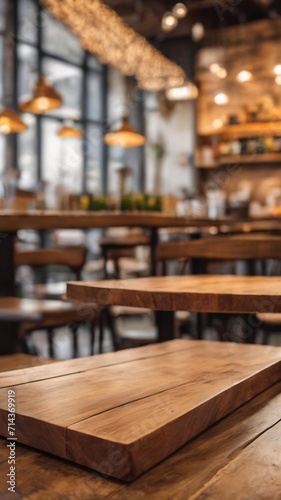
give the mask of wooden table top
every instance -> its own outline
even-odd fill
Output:
[[[194,439],[164,461],[130,484],[123,484],[82,467],[74,465],[69,462],[18,444],[16,446],[16,487],[15,500],[24,498],[49,500],[88,500],[109,498],[113,500],[142,500],[146,498],[153,500],[185,500],[189,498],[204,500],[238,500],[236,498],[280,500],[281,478],[280,472],[281,462],[279,442],[281,438],[280,411],[281,405],[281,383],[277,383],[270,388],[241,407]],[[0,462],[1,466],[0,487],[0,496],[3,500],[11,498],[11,494],[7,491],[6,475],[8,471],[7,457],[7,441],[0,438]],[[66,363],[77,363],[78,359]]]
[[[161,311],[177,311],[235,313],[281,312],[281,277],[260,277],[221,275],[195,275],[197,276],[155,277],[141,278],[126,280],[114,280],[95,282],[70,282],[67,286],[67,296],[71,299],[87,303],[94,303],[102,306],[115,305],[137,307]]]
[[[184,217],[179,217],[170,214],[158,212],[138,212],[132,213],[75,211],[32,210],[27,211],[10,209],[0,210],[0,231],[12,232],[21,229],[34,229],[38,230],[48,229],[79,228],[83,229],[92,228],[120,227],[124,226],[129,227],[145,227],[150,228],[157,227],[161,228],[170,227],[185,227],[189,226],[194,227],[219,226],[227,224],[228,228],[231,224],[237,225],[237,221],[228,217],[224,217],[217,219],[199,219]],[[266,229],[268,230],[281,229],[281,219],[272,217],[258,220],[248,219],[239,221],[240,227],[244,224],[246,229],[250,231],[253,228]]]

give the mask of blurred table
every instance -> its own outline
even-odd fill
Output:
[[[113,280],[97,282],[69,282],[67,288],[68,299],[80,301],[82,303],[94,303],[104,307],[114,305],[145,308],[157,311],[158,321],[158,331],[159,341],[169,340],[175,337],[174,326],[174,311],[185,311],[201,313],[246,313],[269,312],[274,313],[281,312],[281,282],[280,277],[213,275],[198,275],[194,276],[177,276],[140,278],[127,280]]]

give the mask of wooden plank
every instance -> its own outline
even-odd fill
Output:
[[[212,479],[212,477],[231,462],[264,432],[280,420],[281,390],[281,382],[252,400],[207,430],[175,453],[132,483],[121,486],[110,498],[114,500],[142,500],[146,498],[153,500],[169,500],[173,498],[179,500],[185,500],[193,495]],[[240,484],[241,474],[244,474],[245,463],[241,463],[241,468],[237,470],[236,481],[236,499],[242,497],[244,491]],[[227,487],[217,493],[216,499],[226,498]],[[253,483],[253,494],[250,499],[257,498],[258,486],[255,491],[255,483]],[[270,476],[264,478],[264,487],[269,486],[271,480]],[[258,475],[263,465],[259,462],[256,470]]]
[[[217,472],[231,462],[259,436],[280,419],[281,389],[281,382],[272,387],[213,426],[177,452],[132,483],[123,485],[93,472],[47,454],[43,454],[17,444],[16,448],[17,470],[17,482],[15,498],[20,499],[36,495],[44,500],[51,498],[70,498],[74,500],[93,500],[93,491],[96,500],[109,497],[113,500],[142,500],[146,498],[153,500],[169,500],[173,498],[180,500],[185,500],[202,488]],[[4,439],[0,439],[0,461],[1,465],[0,492],[1,499],[11,498],[7,491],[7,485],[3,478],[8,471],[7,458],[7,443]],[[243,493],[240,483],[241,470],[237,470],[236,498]],[[264,477],[264,488],[271,481],[270,477]],[[225,489],[218,494],[217,498],[225,497]],[[257,463],[257,475],[262,465]],[[251,498],[256,498],[255,490]]]
[[[185,218],[164,213],[154,212],[134,212],[130,213],[108,212],[67,211],[39,210],[31,210],[27,211],[21,210],[6,209],[0,211],[0,231],[13,232],[22,229],[39,229],[78,228],[82,229],[116,227],[142,227],[147,228],[160,227],[185,227],[190,224],[193,227],[202,227],[210,225],[214,226],[218,226],[224,223],[236,222],[229,217],[223,217],[218,219],[198,218],[194,218],[189,221]],[[270,230],[270,223],[277,223],[281,228],[281,220],[273,217],[266,217],[259,220],[268,223],[268,230]],[[248,218],[240,222],[256,222]]]
[[[227,491],[227,499],[232,500],[237,500],[237,479],[239,474],[240,487],[244,498],[267,498],[271,500],[280,500],[281,494],[281,455],[280,451],[281,437],[281,421],[269,429],[259,437],[243,451],[235,459],[212,478],[209,483],[193,496],[190,498],[201,500],[218,498],[222,491]]]
[[[199,276],[154,277],[125,280],[113,280],[97,282],[69,282],[67,288],[67,294],[70,299],[78,300],[82,302],[99,304],[104,306],[109,305],[124,305],[162,311],[177,311],[235,313],[281,312],[281,284],[280,277],[264,277],[215,275]]]
[[[16,390],[17,406],[17,437],[19,441],[88,466],[120,479],[131,480],[161,460],[198,433],[281,378],[281,349],[269,347],[193,341],[189,351],[178,351],[143,359],[17,386]],[[0,434],[7,435],[7,390],[3,388],[0,392]]]
[[[92,356],[83,358],[83,364],[81,358],[62,361],[57,361],[51,368],[42,366],[38,366],[30,368],[22,369],[20,373],[16,370],[6,373],[0,374],[0,388],[9,387],[36,381],[58,377],[87,371],[116,364],[130,362],[134,360],[143,359],[155,356],[160,356],[167,353],[185,350],[190,350],[197,341],[190,341],[183,339],[175,339],[177,340],[162,343],[158,345],[152,345],[110,353],[103,354],[98,356]]]
[[[56,360],[48,358],[40,358],[36,356],[25,354],[15,354],[11,355],[0,356],[0,373],[4,372],[27,368],[44,365],[52,363],[53,364]]]

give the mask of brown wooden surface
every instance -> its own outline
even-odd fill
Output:
[[[16,390],[17,406],[17,437],[20,442],[60,456],[123,480],[132,480],[166,457],[172,452],[215,422],[276,382],[281,379],[281,349],[270,347],[182,340],[166,344],[167,354],[155,347],[146,349],[146,358],[94,369],[85,369],[84,361],[80,359],[80,373],[51,378],[49,374],[54,367],[40,367],[47,375],[47,379],[24,384],[19,370]],[[0,390],[0,433],[7,436],[7,387]],[[151,352],[158,353],[155,357]]]
[[[249,235],[203,238],[198,240],[161,243],[158,248],[157,254],[158,260],[165,260],[183,258],[204,259],[233,260],[256,259],[274,259],[281,260],[281,236],[258,234]]]
[[[60,459],[26,448],[18,443],[16,447],[17,481],[15,499],[26,498],[48,500],[63,500],[67,499],[78,500],[88,500],[110,498],[117,500],[127,500],[148,498],[154,500],[169,500],[173,498],[184,500],[203,491],[207,496],[209,485],[211,490],[216,486],[215,499],[226,500],[226,491],[231,493],[233,500],[243,496],[250,499],[259,498],[279,500],[281,485],[280,466],[276,466],[281,455],[276,456],[276,446],[269,450],[273,430],[276,444],[280,441],[281,433],[278,429],[280,418],[281,396],[281,381],[253,399],[190,442],[174,454],[131,484],[124,485],[103,476]],[[0,498],[10,499],[12,494],[7,492],[6,473],[8,473],[7,454],[7,443],[5,439],[0,439],[0,462],[1,466],[0,487]],[[130,352],[143,351],[144,347]],[[229,483],[225,484],[224,478],[229,478]],[[222,489],[220,485],[218,479],[222,480]],[[250,450],[251,456],[249,461],[248,450]],[[247,465],[247,474],[244,473]],[[260,439],[265,439],[261,444]]]
[[[94,307],[85,307],[78,304],[68,302],[48,300],[25,299],[13,297],[0,297],[0,320],[5,321],[29,322],[24,326],[23,330],[30,329],[26,326],[33,328],[36,321],[36,327],[46,327],[51,325],[62,324],[74,321],[78,322],[89,321],[95,317],[95,311]]]
[[[199,276],[154,277],[125,280],[114,280],[95,282],[68,282],[67,293],[68,297],[84,303],[98,304],[103,306],[110,305],[121,305],[145,308],[162,311],[218,312],[227,313],[281,312],[281,282],[280,277],[257,277],[243,276],[213,275]]]
[[[16,249],[15,254],[15,266],[27,265],[34,266],[57,265],[62,265],[67,266],[71,268],[79,268],[83,266],[85,261],[87,250],[85,247],[67,247],[63,248],[45,248],[24,250],[20,249]]]
[[[63,211],[42,210],[32,210],[28,211],[7,209],[5,210],[0,210],[0,231],[12,232],[21,229],[48,229],[79,228],[83,229],[92,228],[123,227],[145,227],[149,228],[158,227],[183,227],[190,226],[194,227],[219,226],[225,223],[229,224],[237,222],[228,217],[224,217],[219,219],[202,219],[179,217],[163,213],[155,212],[120,213],[112,212]],[[281,229],[281,218],[270,217],[259,220],[248,219],[239,222],[250,223],[254,228],[256,224],[269,230],[272,228]]]
[[[15,355],[0,356],[0,373],[10,371],[21,369],[43,365],[53,363],[54,361],[53,359],[39,358],[39,357],[27,354],[13,354]]]

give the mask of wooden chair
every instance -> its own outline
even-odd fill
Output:
[[[54,355],[54,340],[53,329],[67,325],[72,332],[74,357],[77,357],[77,330],[79,325],[88,322],[91,326],[91,354],[93,354],[95,324],[96,312],[93,307],[85,307],[75,303],[47,300],[43,300],[25,299],[13,297],[0,297],[0,321],[5,322],[10,321],[18,323],[18,331],[19,337],[28,352],[26,341],[29,334],[36,330],[47,330],[49,355],[52,359]]]
[[[190,262],[191,274],[206,274],[209,263],[214,261],[225,262],[244,261],[247,265],[247,274],[252,275],[256,274],[256,261],[260,260],[264,263],[267,260],[281,260],[281,237],[267,234],[256,234],[239,235],[223,237],[219,236],[190,241],[184,241],[176,243],[163,243],[159,245],[157,257],[159,261],[165,264],[168,260],[183,259]],[[281,315],[263,313],[265,314],[258,314],[257,318],[260,322],[260,328],[265,334],[272,330],[277,331],[281,331]],[[198,337],[201,338],[202,332],[202,315],[198,315]],[[255,340],[256,332],[253,332],[253,337]],[[266,343],[265,337],[264,343]]]
[[[104,275],[106,279],[108,276],[108,261],[112,259],[114,276],[119,277],[122,272],[131,275],[138,276],[148,271],[148,266],[141,262],[138,262],[135,258],[135,251],[137,246],[148,246],[150,242],[149,238],[145,235],[141,233],[133,233],[131,232],[124,236],[116,237],[108,236],[100,239],[99,243],[104,260]],[[126,261],[126,260],[129,259],[128,266]]]

